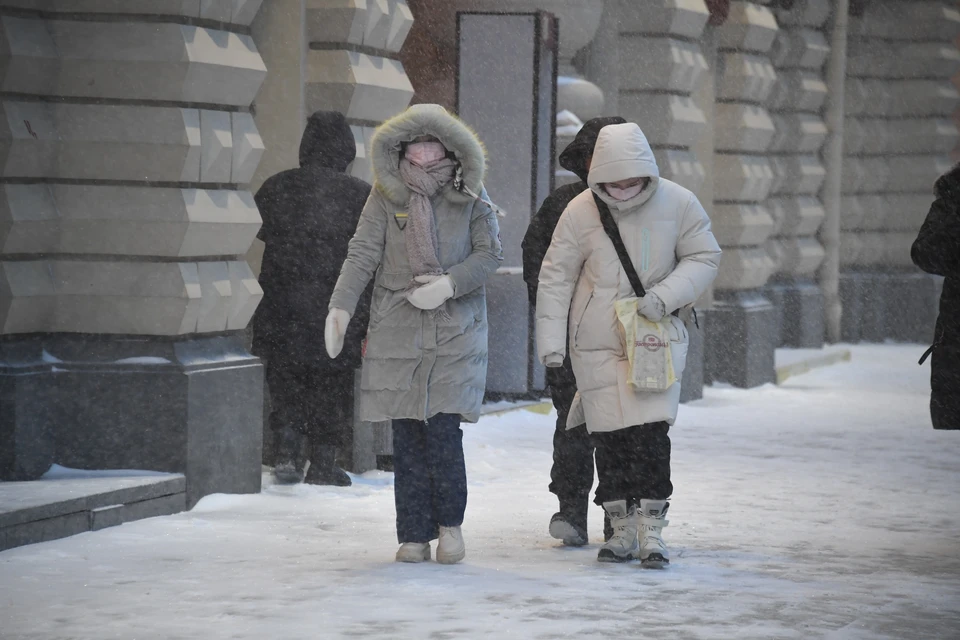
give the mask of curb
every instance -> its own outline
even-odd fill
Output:
[[[851,351],[847,349],[843,349],[829,353],[812,357],[798,362],[776,368],[776,384],[780,385],[790,378],[807,373],[816,369],[830,366],[844,362],[849,362],[853,359]]]

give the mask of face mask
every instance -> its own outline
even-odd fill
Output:
[[[621,201],[629,200],[641,193],[645,185],[643,181],[642,181],[636,185],[624,189],[616,187],[611,184],[605,185],[605,189],[608,195],[609,195],[616,200]]]
[[[419,142],[408,144],[406,148],[405,157],[411,163],[421,167],[425,167],[438,161],[446,157],[446,148],[439,142]]]

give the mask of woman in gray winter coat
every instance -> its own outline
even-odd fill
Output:
[[[571,361],[579,390],[568,418],[568,428],[585,423],[594,439],[598,484],[595,501],[605,508],[615,533],[599,552],[598,560],[620,562],[636,558],[648,567],[664,567],[670,559],[661,535],[672,487],[670,479],[670,440],[667,432],[677,416],[681,377],[686,359],[688,336],[683,320],[671,314],[694,304],[716,277],[721,253],[706,212],[691,191],[661,177],[649,143],[636,123],[605,126],[598,136],[588,177],[589,190],[574,198],[562,215],[540,271],[536,312],[538,352],[547,367],[561,367],[569,343]],[[636,312],[667,327],[677,382],[662,392],[637,392],[628,383],[630,366],[614,303],[636,294],[614,244],[601,221],[601,207],[608,211],[645,291]]]
[[[375,184],[360,219],[329,306],[325,335],[330,357],[336,357],[352,313],[369,280],[376,276],[361,375],[361,418],[367,421],[393,420],[395,484],[399,562],[420,562],[431,559],[430,541],[438,538],[437,562],[457,563],[466,555],[460,528],[465,512],[467,493],[460,421],[477,422],[484,393],[487,364],[487,323],[484,284],[503,259],[497,217],[483,190],[485,155],[479,139],[465,124],[438,105],[416,105],[381,125],[371,142]]]

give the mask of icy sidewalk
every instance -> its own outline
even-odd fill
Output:
[[[465,429],[471,494],[465,530],[469,556],[458,566],[394,564],[392,476],[373,473],[349,489],[269,487],[260,496],[213,496],[189,513],[137,522],[108,530],[0,553],[0,638],[140,638],[562,638],[945,638],[960,637],[960,433],[932,431],[927,416],[927,369],[915,366],[922,347],[857,347],[852,362],[790,379],[784,387],[745,391],[713,388],[702,402],[684,407],[673,437],[675,495],[665,536],[673,549],[674,565],[664,573],[595,562],[597,545],[578,550],[560,549],[545,531],[556,502],[547,491],[553,418],[523,411],[490,418]],[[600,538],[600,513],[591,511],[593,542]]]

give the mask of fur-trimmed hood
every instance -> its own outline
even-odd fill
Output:
[[[466,188],[475,193],[481,193],[486,167],[485,151],[478,137],[466,124],[439,105],[433,104],[419,104],[411,107],[383,123],[376,131],[371,141],[373,170],[376,189],[390,201],[399,206],[404,206],[408,203],[410,192],[400,177],[399,170],[400,151],[402,144],[424,135],[436,137],[448,151],[452,151],[462,169],[463,182]],[[444,190],[444,196],[451,201],[469,202],[472,197],[455,189],[451,183]]]

